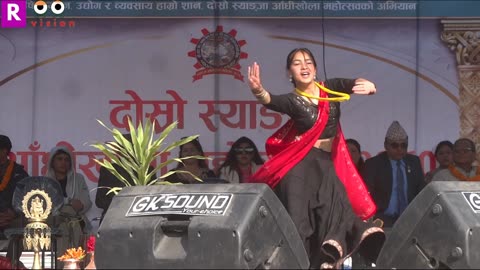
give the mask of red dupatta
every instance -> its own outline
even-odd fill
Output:
[[[291,118],[266,141],[266,151],[270,159],[250,178],[249,183],[266,183],[273,189],[286,174],[292,168],[305,157],[314,145],[323,131],[328,120],[329,110],[329,102],[325,101],[318,101],[318,113],[317,120],[311,129],[299,135]],[[365,220],[373,216],[376,211],[376,206],[369,193],[351,158],[339,122],[337,132],[332,144],[332,158],[336,171],[338,177],[344,185],[353,209],[357,216]],[[319,96],[323,98],[327,97],[327,93],[321,90]]]

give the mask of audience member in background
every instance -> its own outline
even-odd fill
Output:
[[[433,170],[427,173],[425,177],[425,182],[427,183],[431,182],[435,174],[441,170],[444,169],[448,168],[448,167],[453,161],[453,145],[451,141],[446,140],[438,143],[435,149],[435,150],[434,154],[437,162],[438,162],[439,166]]]
[[[106,213],[110,205],[115,194],[112,192],[108,193],[112,188],[117,187],[123,187],[126,185],[114,175],[106,168],[102,166],[99,171],[98,186],[95,199],[95,203],[97,207],[103,210],[101,216],[99,223],[101,224]],[[126,171],[121,167],[116,164],[111,164],[121,175],[125,177],[128,181],[133,182],[127,171]]]
[[[174,170],[188,171],[192,174],[201,179],[214,178],[216,177],[215,173],[209,169],[207,162],[203,159],[190,158],[183,160],[183,163],[179,162]],[[205,155],[202,147],[198,139],[193,140],[190,142],[180,146],[179,158],[190,156],[205,156]],[[181,183],[185,184],[202,183],[197,180],[191,175],[187,173],[177,172],[165,178],[164,180],[173,183]]]
[[[264,162],[258,151],[257,147],[253,141],[247,137],[243,136],[236,140],[231,147],[224,162],[219,168],[218,172],[219,178],[223,179],[231,183],[244,183],[252,175],[253,175]]]
[[[473,165],[476,159],[476,149],[475,144],[472,140],[465,138],[461,138],[456,140],[453,146],[453,163],[449,165],[447,169],[442,170],[435,174],[432,181],[480,181],[480,167]]]
[[[382,219],[385,227],[392,227],[395,222],[409,204],[422,189],[425,185],[424,176],[419,157],[411,154],[407,154],[408,142],[408,137],[406,132],[398,121],[394,121],[390,126],[387,131],[384,143],[385,151],[371,158],[366,160],[363,172],[364,179],[377,206],[377,210],[376,217]]]
[[[28,176],[22,165],[17,164],[15,161],[9,159],[9,155],[12,147],[12,144],[8,136],[0,135],[0,211],[0,240],[7,240],[3,230],[10,228],[22,227],[22,216],[16,213],[13,208],[12,203],[13,193],[14,193],[17,182]],[[13,241],[8,243],[7,257],[12,261],[17,261],[21,253],[21,244],[16,246],[20,248],[15,251],[15,258],[13,258]]]
[[[98,186],[96,194],[95,203],[98,208],[103,209],[101,218],[100,223],[102,222],[105,215],[110,205],[115,194],[111,192],[107,195],[111,188],[118,187],[125,187],[125,184],[109,171],[109,170],[102,166],[99,171]],[[117,171],[121,175],[132,185],[134,185],[133,181],[128,172],[121,167],[116,164],[111,164]],[[126,139],[132,144],[132,139],[130,134],[127,133],[122,135]],[[154,174],[151,179],[153,180],[158,177]],[[149,166],[149,171],[153,170],[153,166]]]
[[[47,171],[46,176],[58,181],[63,191],[64,199],[64,203],[57,216],[51,216],[49,222],[53,223],[53,228],[59,228],[62,236],[57,239],[57,254],[62,255],[69,248],[83,246],[84,237],[91,231],[91,225],[88,219],[85,215],[92,205],[89,194],[89,190],[85,181],[84,176],[75,171],[75,166],[74,159],[69,149],[64,146],[58,146],[53,148],[50,152],[49,160],[47,164]]]
[[[358,141],[354,139],[350,138],[351,139],[347,139],[346,141],[352,160],[355,164],[358,171],[361,172],[363,168],[365,162],[362,156],[361,147]]]

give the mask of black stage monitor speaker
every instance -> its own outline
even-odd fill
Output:
[[[263,184],[190,184],[188,185],[159,185],[143,187],[127,187],[115,196],[99,228],[95,252],[95,262],[98,269],[115,268],[141,269],[145,268],[166,269],[176,268],[265,269],[273,268],[306,269],[309,265],[308,257],[295,227],[284,207],[270,188]]]
[[[426,186],[411,203],[395,224],[387,238],[377,260],[377,268],[388,269],[394,268],[401,269],[409,268],[420,269],[480,269],[480,183],[470,182],[432,182]]]

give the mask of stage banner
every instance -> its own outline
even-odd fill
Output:
[[[140,4],[158,13],[170,5],[177,7],[170,14],[180,17],[184,5],[197,3],[203,12],[220,9],[222,2],[233,14],[245,7],[234,1],[83,1],[67,2],[73,17],[56,17],[31,18],[25,28],[0,28],[0,133],[9,136],[13,143],[13,157],[26,168],[30,175],[45,175],[49,149],[60,144],[67,145],[75,155],[77,171],[86,177],[94,201],[98,177],[98,167],[92,160],[103,155],[90,146],[91,142],[112,140],[109,132],[96,122],[97,118],[110,126],[127,132],[127,118],[131,117],[136,122],[154,120],[158,132],[171,123],[178,120],[178,127],[171,135],[168,142],[197,133],[207,155],[213,159],[209,161],[210,168],[218,168],[234,140],[242,136],[251,138],[265,157],[264,141],[287,120],[287,116],[267,110],[256,102],[247,85],[247,66],[255,62],[260,63],[263,86],[275,95],[293,91],[286,72],[286,56],[293,48],[306,47],[312,50],[318,65],[317,78],[365,78],[375,82],[378,93],[372,96],[355,96],[341,105],[342,113],[341,123],[346,137],[356,139],[362,144],[364,158],[368,158],[382,151],[386,129],[397,119],[409,134],[409,151],[420,156],[426,173],[437,166],[431,151],[440,140],[456,140],[460,133],[458,78],[455,55],[441,39],[441,24],[439,19],[346,18],[336,19],[274,18],[284,13],[274,10],[275,5],[302,4],[313,9],[320,1],[240,1],[247,7],[267,4],[268,9],[259,15],[234,18],[204,18],[191,12],[181,18],[151,17],[119,18],[93,18],[95,8],[105,16],[116,14],[122,3]],[[385,5],[406,3],[418,5],[426,1],[382,1]],[[178,150],[158,157],[157,163],[178,156]],[[342,1],[323,1],[324,8],[332,8]],[[356,4],[371,4],[378,8],[378,1],[350,1]],[[91,219],[100,215],[95,207],[88,213]],[[135,15],[135,5],[125,5],[126,10]]]

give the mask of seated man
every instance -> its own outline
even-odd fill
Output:
[[[392,226],[408,205],[422,189],[425,185],[423,170],[418,156],[407,153],[408,143],[408,137],[406,132],[398,121],[394,121],[387,131],[384,143],[385,151],[371,158],[366,160],[363,170],[362,175],[371,195],[377,206],[377,212],[376,217],[384,221],[384,226],[388,228]]]
[[[24,167],[9,159],[9,155],[12,147],[12,143],[8,137],[4,135],[0,135],[0,214],[0,240],[6,240],[5,229],[22,227],[22,222],[23,216],[16,213],[13,208],[12,203],[13,192],[15,191],[16,183],[28,176],[27,172],[22,168]],[[17,245],[19,249],[15,251],[15,258],[13,258],[13,243],[10,242],[8,246],[7,257],[12,261],[17,262],[20,256],[22,244]]]

